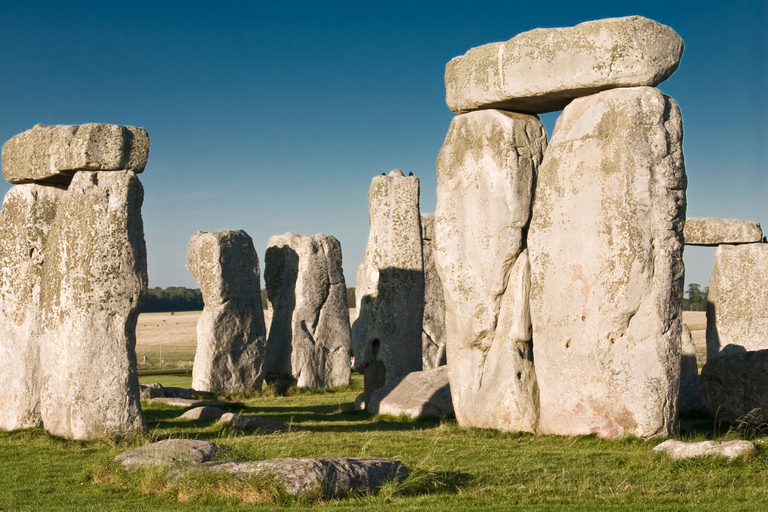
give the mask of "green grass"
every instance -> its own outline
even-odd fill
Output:
[[[353,410],[352,403],[362,384],[358,375],[350,387],[328,391],[305,392],[290,390],[286,396],[270,396],[270,389],[257,396],[241,396],[231,410],[291,423],[304,431],[267,435],[249,435],[220,428],[210,421],[194,422],[177,419],[183,409],[144,404],[150,431],[129,439],[76,442],[55,438],[38,429],[0,434],[0,510],[199,510],[203,511],[312,509],[323,510],[505,510],[760,510],[768,507],[768,456],[758,432],[715,429],[710,420],[690,418],[681,423],[681,436],[690,439],[751,437],[757,441],[758,454],[750,460],[730,462],[710,457],[674,462],[650,450],[659,440],[624,439],[606,440],[591,436],[571,437],[539,436],[460,428],[454,422],[418,421],[376,416]],[[110,461],[117,453],[151,441],[170,437],[184,437],[211,440],[227,448],[223,458],[254,459],[294,456],[387,457],[402,460],[412,471],[407,480],[389,484],[376,496],[360,496],[337,500],[293,500],[274,492],[268,482],[238,482],[231,479],[194,474],[182,481],[170,481],[160,472],[124,473]],[[148,376],[166,385],[183,385],[178,376]],[[259,501],[263,498],[277,505],[243,503],[242,499]]]

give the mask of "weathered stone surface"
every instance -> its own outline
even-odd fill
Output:
[[[684,227],[684,239],[686,245],[718,246],[724,244],[736,244],[761,242],[763,236],[760,223],[756,221],[742,221],[730,219],[712,218],[687,218]]]
[[[265,354],[266,334],[260,291],[260,275],[259,262],[251,237],[241,230],[222,230],[214,232],[196,232],[189,244],[187,268],[200,285],[205,307],[197,324],[197,348],[193,370],[193,389],[205,391],[238,392],[261,388],[263,381],[263,366]]]
[[[140,402],[135,350],[135,327],[147,287],[147,264],[141,212],[143,189],[135,173],[128,171],[101,172],[81,171],[76,174],[61,201],[44,250],[41,296],[41,365],[44,371],[41,392],[41,414],[45,428],[53,434],[74,439],[89,439],[102,436],[121,435],[145,428]]]
[[[84,170],[99,171],[132,171],[140,174],[144,169],[148,159],[150,142],[146,130],[135,127],[91,123],[80,125],[60,125],[54,126],[38,125],[14,137],[2,146],[2,168],[5,179],[12,183],[26,183],[34,181],[68,184],[76,171]]]
[[[158,383],[152,383],[144,385],[139,384],[141,400],[148,400],[154,398],[174,398],[191,399],[195,398],[200,399],[209,399],[214,395],[208,392],[198,391],[190,388],[170,387],[172,386],[165,387]]]
[[[454,412],[449,385],[447,366],[442,366],[437,368],[411,373],[399,381],[385,385],[372,393],[369,401],[366,405],[368,412],[398,416],[404,414],[412,418],[431,416],[446,417],[453,416]]]
[[[121,464],[126,471],[146,466],[155,465],[166,467],[172,467],[178,465],[200,464],[212,460],[217,452],[222,449],[214,443],[199,440],[185,439],[169,439],[150,444],[143,447],[121,453],[115,457],[115,461]]]
[[[364,259],[357,272],[356,297],[358,316],[352,326],[351,343],[356,369],[367,374],[364,394],[368,397],[372,391],[422,368],[422,328],[424,305],[424,281],[419,203],[419,180],[413,176],[405,177],[400,170],[394,170],[387,176],[378,176],[373,179],[369,193],[369,217],[370,231]]]
[[[682,323],[681,336],[681,377],[690,374],[698,374],[698,365],[696,353],[696,348],[693,342],[692,335],[688,326]]]
[[[528,296],[530,273],[527,252],[523,250],[523,232],[529,221],[534,176],[546,145],[546,132],[536,116],[491,110],[485,110],[454,117],[437,161],[437,210],[435,214],[435,260],[445,296],[447,361],[454,406],[459,425],[514,431],[536,431],[538,420],[538,391],[531,350],[531,335]]]
[[[768,349],[753,351],[744,351],[739,347],[731,346],[713,358],[709,358],[702,369],[699,384],[701,399],[712,417],[720,421],[731,423],[736,422],[757,425],[768,423]]]
[[[220,417],[219,422],[238,429],[258,431],[264,433],[285,432],[293,429],[289,425],[279,422],[252,416],[248,416],[230,413],[225,413]]]
[[[701,400],[699,389],[700,376],[696,374],[681,375],[680,382],[680,386],[678,404],[678,411],[679,415],[689,415],[693,414],[709,416],[709,412]]]
[[[736,440],[723,442],[711,441],[705,441],[694,443],[688,443],[672,439],[668,439],[655,447],[654,451],[665,452],[672,460],[677,460],[705,455],[712,455],[724,457],[729,459],[742,458],[746,459],[758,453],[755,446],[752,442],[741,440]]]
[[[713,272],[711,276],[708,295],[706,340],[707,344],[707,359],[713,358],[728,345],[739,346],[748,351],[768,349],[768,244],[722,245],[717,248]]]
[[[566,28],[537,29],[519,34],[507,42],[493,43],[471,49],[465,55],[454,58],[447,64],[445,73],[446,101],[452,112],[461,113],[482,108],[489,108],[538,113],[561,110],[573,99],[616,87],[655,86],[668,78],[678,67],[683,51],[683,41],[671,28],[639,16],[592,21]]]
[[[282,458],[259,461],[218,461],[205,463],[201,467],[214,471],[226,472],[241,478],[262,474],[275,476],[289,494],[296,496],[306,493],[317,494],[327,498],[337,498],[352,493],[374,493],[386,482],[396,478],[404,478],[409,472],[401,462],[392,459],[374,458]]]
[[[9,430],[35,427],[41,423],[40,408],[40,386],[42,374],[40,363],[39,335],[40,325],[40,294],[43,268],[45,242],[65,190],[58,187],[34,184],[13,186],[5,197],[0,214],[0,323],[0,429]]]
[[[445,333],[445,303],[442,286],[435,262],[433,245],[434,241],[434,214],[421,214],[423,264],[424,280],[424,308],[422,330],[422,364],[424,369],[436,368],[446,364]]]
[[[218,407],[206,406],[202,406],[200,407],[196,407],[187,411],[179,417],[183,419],[201,421],[213,419],[219,419],[226,412]]]
[[[265,255],[265,279],[268,298],[274,309],[266,348],[265,375],[268,380],[288,379],[303,388],[324,388],[349,384],[350,377],[350,326],[345,283],[342,267],[341,245],[334,237],[321,234],[311,236],[289,233],[271,237]]]
[[[683,268],[682,254],[686,180],[682,149],[682,119],[676,103],[653,87],[610,90],[571,102],[560,117],[539,171],[528,241],[532,272],[530,301],[533,326],[534,358],[540,391],[542,432],[570,435],[594,433],[604,437],[670,435],[676,423],[680,368]]]

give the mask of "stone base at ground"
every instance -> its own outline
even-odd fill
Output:
[[[403,414],[413,418],[432,416],[441,417],[453,416],[454,412],[451,398],[447,367],[443,366],[434,369],[411,373],[398,382],[388,384],[374,391],[366,407],[367,412],[397,416]]]
[[[699,386],[702,401],[712,417],[719,421],[731,423],[737,422],[753,425],[762,425],[768,422],[768,349],[756,351],[743,351],[736,347],[721,352],[717,357],[708,360],[702,369]]]

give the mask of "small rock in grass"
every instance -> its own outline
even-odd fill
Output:
[[[190,409],[179,417],[181,418],[189,420],[201,420],[218,419],[226,412],[218,407],[205,406]]]
[[[125,470],[129,470],[150,465],[155,465],[169,467],[179,464],[198,464],[212,460],[221,447],[211,442],[187,439],[169,439],[150,444],[143,447],[121,453],[115,457],[115,461],[121,464]]]
[[[710,441],[705,441],[694,443],[688,443],[676,440],[669,439],[656,446],[653,451],[665,451],[671,459],[676,460],[695,457],[702,455],[713,455],[722,456],[732,460],[739,457],[748,458],[756,453],[756,449],[754,444],[748,441],[738,440],[724,442]]]
[[[264,433],[285,432],[291,430],[296,430],[283,423],[256,417],[229,413],[225,413],[220,417],[219,422],[226,424],[232,427],[247,430],[254,430]]]

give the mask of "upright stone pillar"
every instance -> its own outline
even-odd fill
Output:
[[[13,430],[38,426],[41,422],[40,407],[40,392],[41,376],[39,339],[40,325],[40,301],[45,245],[46,240],[65,190],[58,186],[29,183],[12,187],[5,197],[0,215],[0,324],[0,429]]]
[[[434,214],[421,214],[424,284],[424,307],[422,341],[422,361],[424,369],[432,369],[446,364],[445,339],[445,303],[442,285],[436,267],[434,255]]]
[[[369,215],[370,231],[364,261],[358,269],[356,293],[358,316],[352,327],[351,341],[356,369],[366,374],[364,398],[377,388],[406,376],[409,372],[422,370],[422,327],[424,307],[424,281],[419,203],[419,180],[414,176],[405,177],[400,170],[394,170],[387,176],[374,177],[369,192]]]
[[[324,388],[349,384],[350,377],[350,326],[345,283],[342,267],[341,245],[334,237],[321,234],[311,236],[288,233],[270,238],[265,255],[265,278],[267,293],[273,308],[273,314],[266,349],[265,375],[268,380],[288,380],[303,388]]]
[[[530,305],[533,325],[533,346],[541,403],[540,429],[544,433],[573,435],[595,433],[603,437],[670,435],[675,427],[680,369],[681,311],[684,269],[682,258],[686,179],[682,151],[682,119],[676,103],[653,87],[614,89],[574,100],[562,111],[539,172],[528,242],[532,273]]]
[[[263,366],[265,354],[266,332],[261,299],[259,262],[251,237],[241,230],[222,230],[214,232],[196,232],[190,241],[187,268],[199,283],[204,302],[204,308],[197,325],[197,348],[193,370],[192,388],[203,391],[236,392],[260,389],[263,382]]]
[[[503,430],[536,432],[538,421],[538,389],[533,365],[528,297],[530,271],[523,235],[530,217],[531,197],[535,174],[546,145],[546,133],[537,116],[492,110],[483,110],[454,117],[437,161],[437,209],[435,215],[435,258],[445,297],[447,362],[454,409],[460,425]]]
[[[42,316],[41,360],[43,371],[41,402],[42,419],[46,429],[53,434],[74,439],[90,439],[103,436],[122,435],[146,428],[140,406],[135,350],[135,327],[147,287],[146,252],[141,214],[144,189],[133,171],[94,172],[78,171],[62,199],[46,244],[41,293]]]

